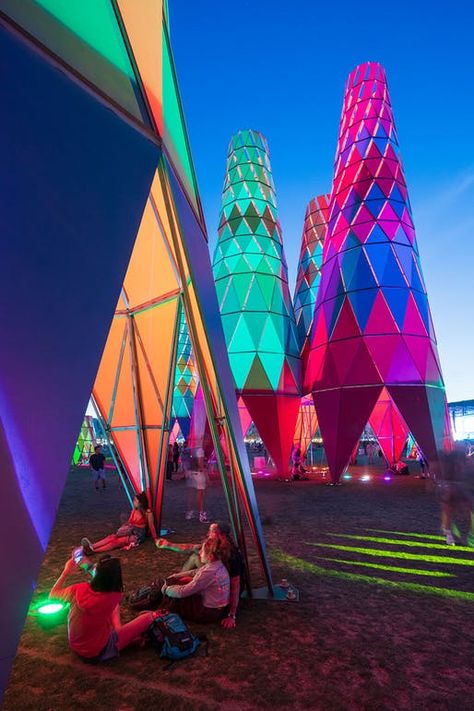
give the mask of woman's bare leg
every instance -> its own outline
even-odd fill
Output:
[[[92,544],[94,553],[98,553],[119,548],[123,548],[127,545],[129,540],[128,536],[123,537],[119,537],[114,534],[112,534],[97,542]]]
[[[156,617],[155,612],[144,612],[131,621],[121,626],[116,630],[118,638],[117,645],[119,650],[123,649],[134,641],[139,641],[140,636],[146,631]]]

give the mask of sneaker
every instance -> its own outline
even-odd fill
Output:
[[[455,540],[451,531],[447,531],[446,534],[446,544],[450,546],[454,546],[455,544]]]
[[[194,511],[192,510],[190,510],[185,513],[185,519],[188,520],[192,520],[194,517]]]
[[[86,556],[92,555],[94,554],[94,550],[92,545],[88,538],[84,537],[81,541],[81,545]]]
[[[210,521],[206,512],[205,511],[201,511],[199,515],[199,521],[202,523],[209,523]]]

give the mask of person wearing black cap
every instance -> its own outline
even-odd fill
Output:
[[[226,544],[227,555],[222,559],[229,572],[230,582],[230,591],[229,612],[221,621],[221,625],[226,629],[232,629],[236,627],[236,616],[242,587],[242,581],[245,569],[241,553],[238,548],[232,540],[230,527],[226,522],[217,521],[210,524],[207,536],[204,540],[220,538],[222,542]],[[156,546],[161,549],[187,553],[191,554],[181,569],[183,573],[201,567],[202,563],[199,556],[199,552],[203,543],[177,543],[171,542],[164,538],[156,540]]]

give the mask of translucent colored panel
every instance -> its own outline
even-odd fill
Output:
[[[273,389],[277,391],[284,360],[284,354],[264,353],[260,352],[259,355],[264,369]]]
[[[152,486],[152,488],[155,483],[159,457],[161,433],[161,430],[149,429],[144,432],[148,464]]]
[[[188,145],[185,126],[180,101],[169,42],[166,30],[163,26],[162,42],[163,56],[163,130],[164,140],[174,166],[177,171],[189,198],[196,211],[199,211],[197,197],[197,193]]]
[[[142,390],[142,400],[144,408],[144,424],[161,424],[161,407],[158,402],[154,386],[158,389],[162,402],[164,402],[170,366],[172,342],[177,314],[177,299],[159,305],[152,309],[143,312],[136,316],[136,325],[142,340],[144,350],[153,375],[153,381],[147,371],[144,360],[137,346],[140,380],[140,386]]]
[[[119,376],[117,389],[115,395],[115,401],[111,402],[111,407],[113,407],[113,412],[111,422],[112,427],[136,425],[134,406],[131,362],[130,345],[130,339],[128,334],[126,340],[126,344],[123,353],[123,358]]]
[[[128,430],[113,431],[113,439],[122,460],[127,463],[127,468],[135,488],[135,492],[139,492],[143,489],[140,479],[140,473],[136,431]]]
[[[79,0],[66,2],[62,0],[2,0],[2,10],[49,49],[134,116],[149,124],[148,117],[122,35],[110,0]]]
[[[254,359],[254,353],[240,353],[235,355],[229,353],[229,357],[232,371],[237,389],[242,389],[244,385],[251,366]]]
[[[111,325],[107,339],[106,344],[94,385],[93,393],[102,415],[106,418],[108,417],[120,355],[126,324],[126,318],[114,318]]]
[[[134,247],[124,283],[130,306],[134,307],[173,291],[178,288],[177,278],[171,261],[166,243],[159,228],[151,202],[148,200],[146,204],[140,227]]]
[[[163,4],[161,0],[117,0],[120,11],[139,73],[159,134],[163,136],[162,82],[162,22]]]

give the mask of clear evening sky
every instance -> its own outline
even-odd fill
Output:
[[[442,3],[419,0],[349,2],[345,0],[258,0],[243,2],[228,0],[169,0],[172,42],[197,176],[212,249],[215,244],[227,148],[231,135],[240,129],[251,128],[261,131],[268,139],[292,291],[295,279],[305,207],[310,197],[330,190],[345,78],[356,64],[368,60],[381,62],[385,66],[413,211],[423,269],[435,325],[449,401],[474,397],[474,3],[464,0]]]

